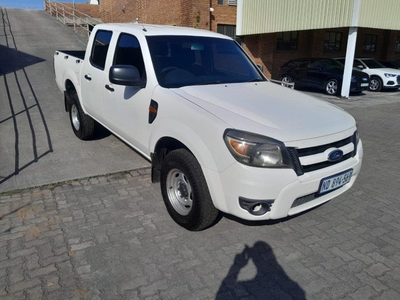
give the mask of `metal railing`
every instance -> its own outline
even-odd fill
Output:
[[[73,27],[74,31],[83,36],[89,38],[91,32],[94,26],[94,25],[102,23],[101,19],[94,18],[86,14],[75,9],[74,3],[67,5],[64,3],[56,2],[48,0],[44,0],[45,7],[45,11],[59,20],[59,21],[68,26]]]

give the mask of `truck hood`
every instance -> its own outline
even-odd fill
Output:
[[[355,119],[343,110],[329,103],[297,91],[269,82],[224,84],[201,86],[190,86],[174,89],[175,93],[201,107],[222,120],[232,128],[249,131],[265,135],[284,141],[291,141],[307,139],[325,136],[347,130],[355,126]]]

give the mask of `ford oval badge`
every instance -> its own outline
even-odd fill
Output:
[[[343,156],[343,151],[339,149],[338,149],[331,151],[328,155],[328,160],[332,162],[334,162],[340,160]]]

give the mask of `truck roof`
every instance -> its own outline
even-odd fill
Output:
[[[140,32],[146,36],[178,35],[183,36],[193,36],[216,37],[218,38],[233,39],[225,35],[206,30],[187,27],[183,27],[168,25],[145,24],[141,23],[108,23],[96,25],[95,29],[100,29],[117,31],[130,32],[137,35]]]

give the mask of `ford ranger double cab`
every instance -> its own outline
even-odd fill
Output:
[[[355,182],[362,164],[363,149],[354,118],[343,110],[328,103],[269,81],[239,45],[229,37],[208,31],[191,28],[142,24],[102,24],[96,26],[90,36],[86,51],[55,51],[54,63],[57,86],[64,94],[65,108],[69,115],[73,131],[78,138],[85,140],[93,137],[96,121],[152,162],[152,182],[160,182],[162,196],[167,210],[174,221],[188,230],[201,230],[213,225],[220,211],[243,219],[256,221],[282,218],[300,213],[326,202],[348,190]]]

